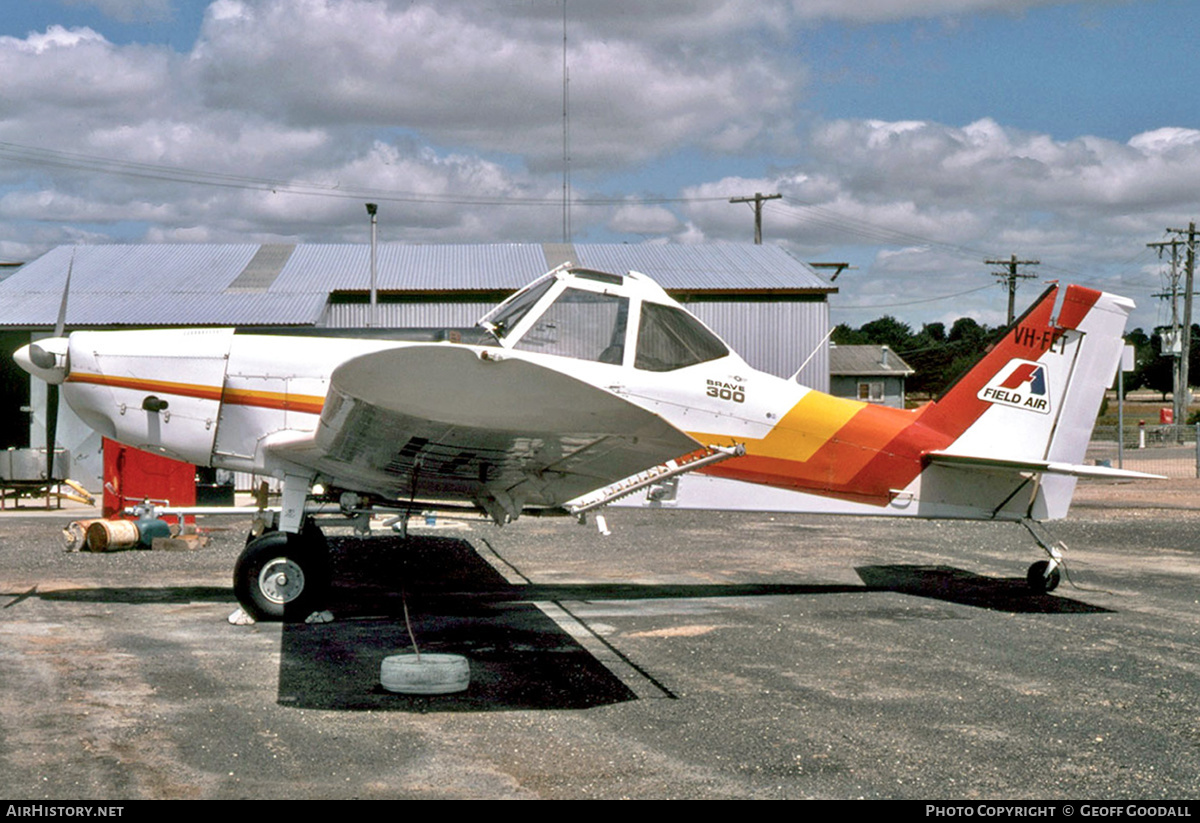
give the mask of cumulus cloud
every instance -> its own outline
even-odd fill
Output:
[[[89,27],[69,29],[55,25],[42,32],[31,33],[27,38],[0,37],[0,92],[6,104],[0,117],[0,133],[54,127],[42,133],[53,139],[71,138],[62,131],[68,126],[75,135],[85,135],[95,123],[122,122],[141,117],[147,107],[159,104],[170,87],[170,60],[167,50],[135,46],[117,47]]]
[[[171,19],[173,13],[172,0],[60,0],[67,6],[89,6],[94,7],[104,14],[121,22],[151,22]]]
[[[618,232],[651,236],[667,236],[680,229],[680,219],[666,207],[637,204],[630,204],[619,207],[613,214],[608,223],[610,229]]]
[[[374,0],[268,0],[253,4],[239,0],[221,0],[210,7],[191,62],[208,105],[257,112],[298,124],[332,122],[415,130],[437,142],[517,155],[535,170],[560,166],[562,150],[562,43],[542,27],[516,24],[485,4],[391,5]],[[667,55],[652,40],[577,36],[568,46],[572,160],[578,169],[621,167],[685,145],[698,144],[730,151],[741,149],[787,117],[793,80],[784,69],[756,56],[725,60],[723,50]]]
[[[0,165],[0,185],[17,185],[22,191],[5,201],[7,215],[50,203],[34,219],[80,219],[102,224],[177,222],[192,237],[195,224],[212,221],[205,236],[295,234],[313,231],[331,210],[312,198],[268,186],[239,192],[243,179],[313,183],[319,188],[411,191],[423,203],[406,207],[406,236],[460,240],[540,238],[557,235],[556,191],[562,160],[562,6],[553,2],[507,4],[454,0],[436,4],[373,0],[215,0],[207,6],[195,45],[184,54],[163,46],[114,43],[92,28],[55,25],[22,37],[0,37],[0,141],[51,154],[20,153],[24,166]],[[734,153],[789,134],[793,98],[805,74],[786,54],[742,48],[752,34],[786,29],[786,6],[738,0],[671,1],[647,6],[630,2],[572,7],[569,34],[572,170],[580,187],[604,171],[629,170],[682,148]],[[596,226],[678,228],[679,220],[667,210],[641,213],[583,206],[576,213]],[[90,0],[89,4],[120,20],[168,15],[173,9],[165,0]],[[541,199],[543,204],[506,210],[471,202],[435,203],[450,193],[504,200]],[[359,230],[357,220],[324,226],[328,234]]]
[[[1159,130],[1135,136],[1126,143],[1086,136],[1064,141],[1004,127],[987,118],[960,128],[936,123],[887,123],[876,121],[838,121],[819,128],[813,133],[812,150],[819,163],[836,171],[846,188],[862,199],[911,198],[944,204],[948,202],[1030,209],[1072,210],[1086,207],[1091,212],[1128,214],[1132,211],[1156,211],[1194,202],[1194,193],[1200,181],[1200,134],[1182,129]]]
[[[0,255],[25,259],[66,238],[166,241],[363,240],[365,199],[379,201],[384,238],[417,242],[535,241],[560,238],[562,141],[562,5],[555,0],[440,0],[212,0],[186,50],[108,40],[102,27],[57,25],[0,41]],[[1029,12],[1054,0],[664,0],[570,3],[567,37],[571,123],[570,153],[578,203],[571,212],[577,239],[695,242],[752,239],[753,210],[728,200],[760,192],[784,194],[764,207],[766,242],[780,242],[803,259],[851,259],[864,297],[885,305],[936,282],[951,292],[986,274],[982,259],[1017,252],[1075,272],[1125,258],[1195,208],[1200,187],[1200,131],[1159,123],[1125,141],[1082,135],[1062,139],[985,117],[969,123],[853,118],[818,120],[803,111],[812,57],[803,53],[804,34],[836,20],[857,23]],[[168,0],[76,0],[120,21],[162,19],[179,12]],[[658,186],[653,195],[682,201],[646,204],[626,195]],[[591,189],[615,192],[617,204],[589,203]]]
[[[894,307],[912,307],[914,294],[955,295],[988,283],[990,269],[983,260],[1016,254],[1042,259],[1041,276],[1069,279],[1118,290],[1146,291],[1142,269],[1111,262],[1137,258],[1145,243],[1195,209],[1200,178],[1200,132],[1179,128],[1155,129],[1122,142],[1087,136],[1066,140],[1015,129],[987,119],[961,126],[919,121],[840,120],[816,125],[807,136],[808,155],[803,165],[758,178],[728,177],[686,188],[683,213],[694,234],[709,240],[749,240],[753,211],[727,202],[757,192],[782,194],[784,199],[764,204],[764,234],[806,260],[851,259],[859,271],[847,281],[855,290],[853,317],[860,323]],[[995,295],[986,289],[953,299],[953,310],[996,323]],[[1137,322],[1146,323],[1147,306]]]

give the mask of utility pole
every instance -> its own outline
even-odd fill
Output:
[[[764,195],[760,193],[756,193],[753,197],[747,197],[731,198],[729,203],[753,203],[753,207],[755,212],[755,245],[762,245],[762,206],[764,201],[768,200],[781,199],[782,195],[778,193],[769,195]]]
[[[1181,236],[1186,234],[1185,288],[1184,295],[1184,311],[1179,372],[1179,396],[1175,400],[1175,425],[1182,425],[1186,424],[1187,412],[1191,397],[1189,381],[1189,366],[1191,339],[1192,313],[1195,260],[1195,246],[1196,224],[1192,220],[1186,230],[1167,228],[1168,232]]]
[[[1040,265],[1040,260],[1018,260],[1015,254],[1007,260],[990,259],[983,262],[988,265],[1001,265],[1009,267],[1007,271],[993,272],[994,276],[1008,281],[1008,288],[1007,322],[1011,325],[1015,316],[1015,301],[1016,283],[1018,279],[1027,279],[1036,278],[1035,274],[1018,272],[1018,266]]]
[[[1172,371],[1173,380],[1172,391],[1174,415],[1179,415],[1183,410],[1181,383],[1180,357],[1182,336],[1179,312],[1180,247],[1184,241],[1175,239],[1146,244],[1148,247],[1156,249],[1161,260],[1164,249],[1170,248],[1171,258],[1168,291],[1152,295],[1161,299],[1170,298],[1170,308],[1171,318],[1169,339],[1164,330],[1161,354],[1169,354],[1174,360]]]

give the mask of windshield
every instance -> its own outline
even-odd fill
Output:
[[[498,338],[504,338],[522,319],[535,304],[552,288],[556,281],[555,277],[547,275],[510,297],[479,321],[480,325],[492,332]]]

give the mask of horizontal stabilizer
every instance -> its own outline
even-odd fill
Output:
[[[941,452],[932,452],[927,455],[928,464],[996,471],[1043,473],[1080,477],[1115,479],[1165,479],[1164,476],[1102,466],[1092,466],[1062,462],[1027,460],[1019,460],[952,454]]]

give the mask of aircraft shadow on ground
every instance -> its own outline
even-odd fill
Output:
[[[406,543],[398,539],[377,539],[354,546],[347,540],[330,539],[336,580],[329,603],[338,621],[321,626],[285,625],[281,653],[279,700],[283,704],[322,709],[440,712],[589,707],[636,699],[636,695],[559,625],[533,604],[539,602],[751,597],[890,591],[1000,611],[1038,613],[1083,613],[1108,611],[1059,596],[1031,596],[1023,579],[992,578],[949,567],[907,566],[870,566],[857,569],[864,584],[552,584],[511,585],[466,540],[416,536]],[[463,654],[471,664],[471,686],[458,696],[423,697],[388,694],[379,684],[379,666],[386,655],[412,651],[403,616],[406,603],[421,651]]]
[[[868,589],[876,591],[890,591],[992,610],[1019,613],[1066,614],[1095,613],[1107,613],[1111,610],[1068,598],[1059,593],[1038,595],[1031,593],[1024,578],[994,578],[947,566],[890,565],[856,567],[856,571]]]
[[[1053,614],[1101,613],[1110,611],[1058,595],[1030,595],[1023,579],[993,578],[946,566],[887,565],[856,568],[863,584],[648,584],[607,583],[514,585],[505,580],[465,539],[416,536],[356,541],[351,538],[330,538],[335,578],[328,605],[337,620],[323,625],[285,624],[282,633],[278,698],[280,704],[304,708],[422,712],[467,712],[592,707],[636,699],[636,694],[579,642],[534,604],[544,602],[785,596],[875,592],[894,592],[998,611]],[[448,652],[467,656],[471,667],[471,685],[463,694],[432,697],[398,695],[385,691],[379,683],[380,665],[387,655],[412,651],[403,613],[406,604],[422,652]],[[5,609],[29,598],[78,603],[158,603],[231,602],[231,590],[223,587],[112,587],[7,593]]]
[[[637,699],[637,695],[564,629],[534,604],[544,602],[770,596],[862,591],[861,585],[719,584],[684,585],[582,584],[511,584],[480,556],[475,547],[464,539],[415,536],[406,542],[396,537],[365,540],[330,538],[334,585],[327,604],[337,620],[324,625],[286,624],[282,634],[279,703],[304,708],[425,712],[467,712],[590,707]],[[386,656],[413,651],[403,619],[406,605],[421,652],[464,654],[471,668],[470,688],[463,694],[432,697],[400,695],[386,692],[379,683],[380,665]]]
[[[328,605],[338,619],[327,625],[286,624],[282,635],[278,702],[304,708],[421,712],[468,712],[591,707],[636,699],[636,695],[585,648],[531,602],[527,588],[511,585],[478,555],[470,543],[460,539],[414,537],[409,540],[383,538],[352,544],[351,540],[330,538],[335,578]],[[386,656],[413,651],[404,618],[405,605],[421,652],[465,655],[470,665],[470,686],[465,693],[438,696],[415,696],[390,693],[380,685],[380,665]]]

